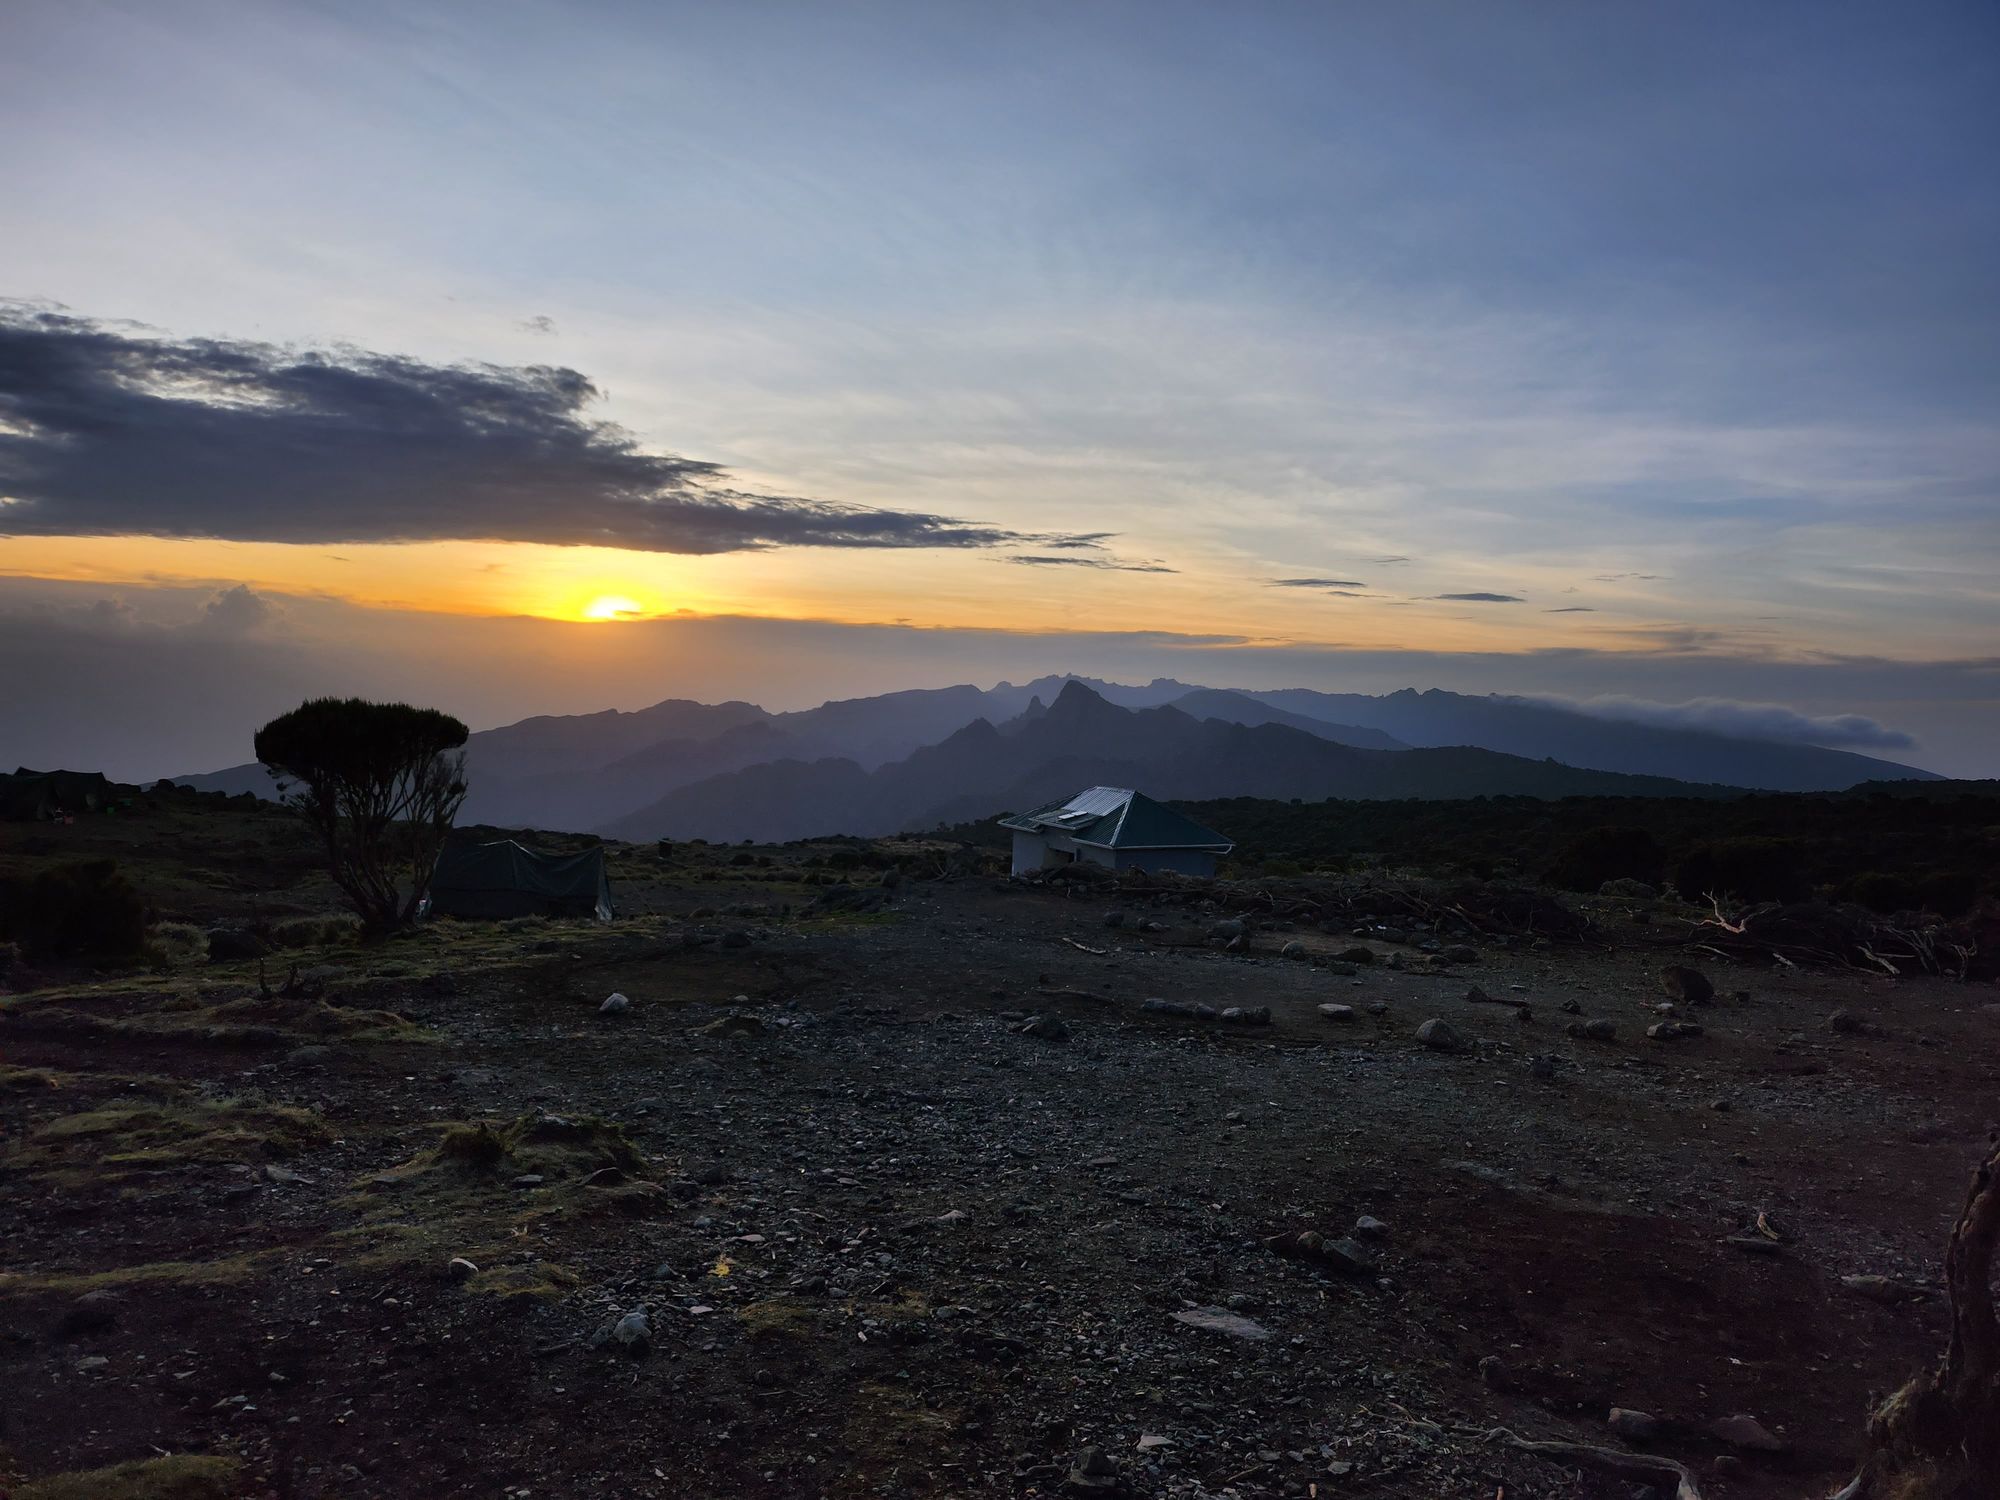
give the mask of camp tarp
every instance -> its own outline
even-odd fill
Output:
[[[545,855],[510,839],[483,843],[457,842],[446,845],[433,869],[427,911],[459,918],[491,919],[540,914],[610,920],[612,912],[605,858],[601,847],[566,856]]]
[[[0,817],[12,821],[35,821],[62,815],[99,811],[108,807],[122,789],[100,773],[59,770],[40,773],[22,767],[10,775],[0,775]]]

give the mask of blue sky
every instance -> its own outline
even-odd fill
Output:
[[[1985,4],[1118,6],[27,4],[0,19],[0,187],[13,209],[0,257],[0,295],[57,302],[85,320],[138,320],[163,338],[244,340],[583,371],[605,395],[592,409],[650,449],[725,464],[745,492],[983,522],[1017,536],[1111,533],[1090,557],[1166,571],[1003,566],[1005,546],[898,551],[789,545],[704,558],[592,559],[606,585],[666,610],[951,629],[1120,627],[1236,636],[1299,654],[1298,681],[1339,687],[1345,653],[1406,651],[1418,686],[1432,657],[1491,659],[1494,690],[1577,691],[1564,659],[1719,681],[1791,694],[1808,666],[1819,711],[1883,704],[1864,674],[1841,703],[1841,661],[1935,663],[1989,685],[2000,642],[2000,295],[2000,12]],[[323,556],[188,551],[138,499],[128,529],[163,542],[144,568],[94,545],[0,540],[0,575],[135,589],[245,583],[278,597],[330,594],[370,609],[480,611],[463,579],[447,601],[336,584]],[[491,613],[538,612],[529,582],[567,567],[539,537],[482,533],[459,509],[424,535],[516,545]],[[1997,688],[1908,710],[1955,765],[2000,725]],[[615,695],[644,702],[675,684],[638,671]],[[1298,575],[1359,581],[1343,593],[1270,587]],[[202,523],[216,546],[250,539],[221,518]]]

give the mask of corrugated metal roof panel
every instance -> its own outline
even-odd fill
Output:
[[[1024,831],[1056,829],[1074,837],[1078,842],[1116,849],[1199,848],[1225,853],[1233,848],[1233,842],[1163,804],[1130,789],[1094,786],[1064,801],[1000,820],[1003,826]]]

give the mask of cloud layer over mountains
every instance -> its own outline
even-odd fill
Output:
[[[1855,749],[1909,749],[1916,743],[1912,736],[1859,714],[1812,716],[1780,704],[1744,702],[1720,698],[1699,698],[1680,703],[1665,703],[1618,695],[1577,698],[1545,694],[1521,696],[1523,701],[1547,705],[1601,719],[1666,728],[1688,729],[1761,741]]]

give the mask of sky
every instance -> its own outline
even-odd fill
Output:
[[[1617,703],[1782,705],[1954,774],[2000,775],[2000,14],[1986,3],[1148,5],[754,5],[14,0],[0,26],[0,759],[165,775],[243,761],[256,724],[313,691],[408,695],[484,724],[693,696],[794,707],[842,695],[1057,671],[1368,692],[1416,685]]]

